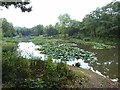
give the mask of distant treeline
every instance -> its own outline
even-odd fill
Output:
[[[7,20],[5,19],[3,19],[3,23],[2,27],[3,31],[3,36],[6,37],[21,36],[30,36],[28,35],[36,36],[43,35],[48,36],[61,35],[65,37],[65,38],[68,37],[82,38],[87,37],[94,38],[98,37],[99,38],[103,37],[114,38],[118,37],[120,35],[119,33],[119,29],[118,29],[120,25],[119,24],[120,22],[118,20],[120,19],[119,14],[120,16],[120,2],[116,1],[114,1],[101,8],[95,8],[97,9],[93,11],[88,14],[83,18],[82,22],[69,18],[71,17],[67,14],[60,15],[58,18],[60,20],[53,26],[54,25],[49,25],[44,27],[43,25],[37,25],[31,28],[21,27],[13,27],[12,23],[7,22]]]

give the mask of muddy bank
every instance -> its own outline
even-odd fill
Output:
[[[74,66],[69,66],[68,64],[68,68],[74,72],[79,73],[83,73],[87,78],[88,76],[88,80],[85,84],[84,87],[87,88],[118,88],[118,87],[120,84],[120,83],[111,81],[109,78],[106,78],[95,73],[90,70],[85,69],[76,67]]]

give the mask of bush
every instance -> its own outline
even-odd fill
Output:
[[[72,82],[72,79],[74,79],[74,75],[75,76],[73,72],[69,70],[66,64],[62,62],[56,64],[52,62],[52,57],[48,57],[48,60],[44,61],[39,60],[32,60],[21,57],[18,57],[18,55],[16,51],[16,47],[12,46],[5,46],[3,49],[3,64],[2,62],[3,67],[3,71],[2,75],[3,81],[3,88],[7,87],[9,88],[13,87],[18,88],[37,88],[41,89],[43,88],[48,89],[52,89],[54,88],[56,90],[57,88],[57,90],[61,88],[65,85],[69,85],[68,81],[69,82]]]
[[[26,78],[28,79],[24,79],[24,80],[20,82],[18,87],[21,88],[36,88],[43,89],[44,83],[44,81],[40,78],[31,79],[33,78]]]
[[[4,48],[3,46],[3,51],[2,55],[3,53],[2,62],[2,80],[4,84],[10,82],[12,85],[12,83],[14,84],[18,81],[20,80],[18,79],[29,77],[31,71],[29,67],[28,69],[28,65],[29,61],[28,60],[21,57],[19,57],[18,58],[17,53],[14,49],[16,48],[12,46],[6,46]],[[8,49],[8,50],[5,49],[9,48]]]

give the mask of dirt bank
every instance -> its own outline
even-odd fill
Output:
[[[118,82],[114,82],[112,81],[108,78],[106,78],[95,73],[90,70],[85,69],[76,67],[74,66],[68,66],[70,70],[71,70],[77,73],[81,73],[88,77],[88,79],[87,83],[84,84],[86,84],[85,87],[86,88],[118,88],[118,87],[120,84]]]

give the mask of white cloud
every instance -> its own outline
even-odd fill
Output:
[[[101,7],[107,4],[108,3],[109,3],[113,0],[31,0],[31,4],[33,7],[33,11],[28,13],[29,12],[22,13],[21,10],[17,9],[13,8],[15,7],[10,7],[9,9],[5,9],[1,11],[0,12],[0,17],[5,18],[9,21],[13,23],[14,26],[20,26],[33,27],[34,25],[41,24],[45,25],[54,24],[56,23],[58,19],[57,19],[60,14],[68,13],[71,17],[72,19],[76,19],[81,21],[85,15],[90,13],[92,11],[96,9],[97,7]]]

